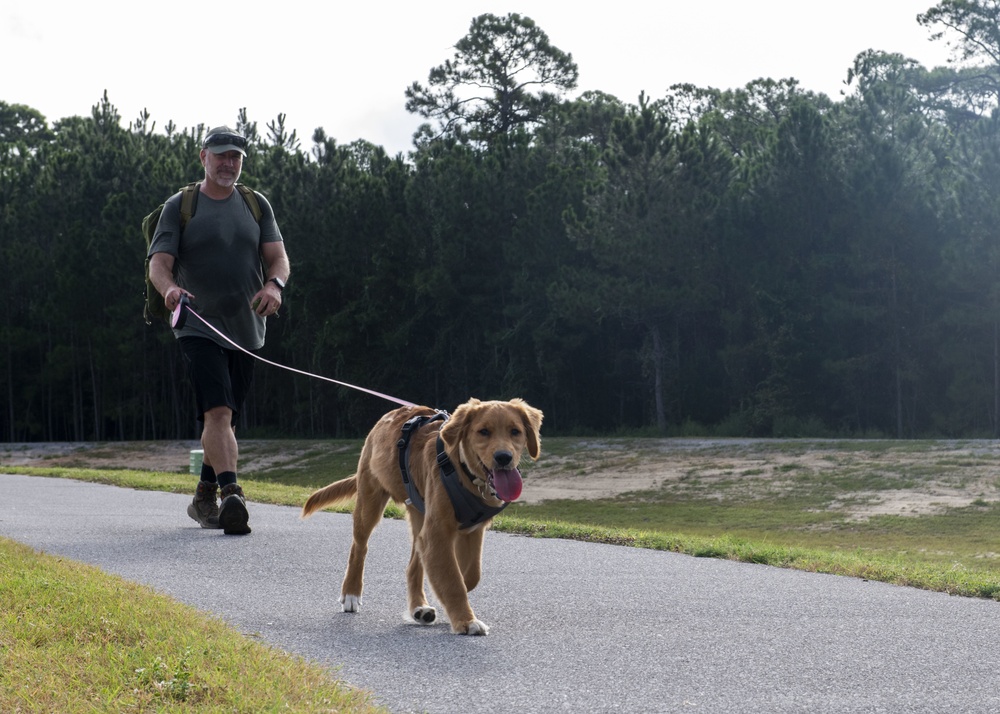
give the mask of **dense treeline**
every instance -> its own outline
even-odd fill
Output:
[[[340,145],[318,128],[307,151],[279,117],[262,130],[242,112],[237,120],[254,145],[242,178],[273,203],[294,268],[281,318],[270,322],[263,358],[447,410],[468,398],[524,397],[545,411],[547,433],[601,433],[649,427],[664,433],[996,436],[1000,406],[1000,114],[1000,1],[945,0],[918,18],[927,28],[947,30],[959,63],[928,70],[901,56],[870,51],[858,56],[840,101],[801,90],[794,80],[762,80],[732,91],[675,85],[662,98],[640,96],[634,105],[600,92],[562,99],[576,85],[576,66],[528,18],[481,16],[449,61],[406,90],[408,109],[428,119],[408,156],[392,156],[369,142]],[[33,108],[0,102],[0,259],[3,269],[0,439],[12,441],[194,438],[196,426],[182,362],[167,326],[142,322],[142,217],[181,185],[202,175],[197,153],[205,127],[157,129],[148,115],[126,124],[106,95],[88,116],[49,122]],[[372,396],[261,364],[253,397],[243,417],[244,435],[355,436],[392,405]]]

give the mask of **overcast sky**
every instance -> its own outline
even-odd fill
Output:
[[[429,70],[453,56],[453,44],[466,35],[475,15],[517,13],[532,18],[556,47],[571,54],[579,69],[579,92],[598,89],[634,104],[641,90],[658,99],[670,85],[685,82],[724,89],[736,88],[760,77],[799,79],[802,87],[838,98],[854,56],[867,49],[899,52],[929,67],[943,64],[948,54],[942,41],[932,42],[915,17],[936,4],[927,0],[843,0],[815,3],[804,0],[669,0],[588,4],[549,0],[526,0],[505,4],[444,0],[433,2],[323,2],[319,0],[285,0],[279,3],[147,2],[140,0],[3,0],[0,15],[0,101],[31,106],[52,122],[71,115],[87,116],[106,90],[126,125],[147,108],[159,131],[170,119],[181,128],[234,122],[242,106],[261,131],[281,112],[306,149],[317,126],[342,144],[361,138],[383,146],[391,153],[410,150],[412,135],[422,119],[405,111],[404,91],[414,80],[425,84]]]

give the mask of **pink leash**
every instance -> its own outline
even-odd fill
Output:
[[[185,308],[205,325],[228,343],[242,352],[256,359],[269,365],[352,389],[391,401],[402,406],[418,406],[413,403],[361,387],[322,376],[310,373],[267,360],[241,347],[209,323],[192,308],[186,295],[184,295],[174,310],[171,317],[171,326],[180,329],[184,324],[186,315],[182,312]]]

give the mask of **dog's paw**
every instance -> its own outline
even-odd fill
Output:
[[[428,606],[422,606],[414,609],[412,615],[412,619],[418,623],[425,624],[432,624],[436,619],[436,611],[434,607]]]
[[[483,636],[488,635],[489,629],[487,625],[477,619],[474,619],[468,624],[464,630],[461,629],[457,630],[458,634],[473,635],[479,635]]]
[[[362,602],[361,597],[356,595],[342,595],[340,601],[343,607],[343,612],[359,612],[361,608]]]

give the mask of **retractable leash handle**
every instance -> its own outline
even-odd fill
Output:
[[[236,349],[263,363],[282,369],[302,375],[366,393],[384,399],[402,406],[414,407],[416,404],[388,395],[362,387],[304,371],[268,360],[240,346],[212,325],[194,310],[186,293],[180,299],[171,316],[171,327],[175,329],[183,329],[188,313],[193,315],[209,329]]]
[[[182,329],[186,323],[187,315],[187,309],[190,303],[187,293],[182,295],[173,311],[171,315],[171,327],[174,329]]]

